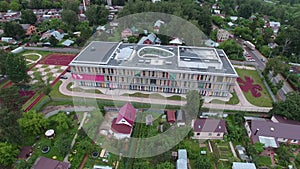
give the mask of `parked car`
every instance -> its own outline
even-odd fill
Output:
[[[69,69],[68,69],[65,71],[70,73],[73,72]]]
[[[60,79],[68,79],[68,77],[64,75],[62,75],[61,74]]]

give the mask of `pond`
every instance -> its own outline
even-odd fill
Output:
[[[92,157],[95,158],[97,158],[99,156],[99,152],[96,151],[92,153]]]

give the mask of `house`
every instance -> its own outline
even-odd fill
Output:
[[[227,31],[223,29],[219,29],[217,33],[217,40],[218,42],[222,42],[228,40],[230,36],[230,33]]]
[[[205,118],[201,118],[199,119],[193,120],[192,125],[193,125],[194,135],[194,139],[223,139],[224,134],[228,133],[227,132],[225,119],[213,119]]]
[[[231,27],[235,25],[234,23],[230,22],[228,22],[228,25]]]
[[[210,39],[206,41],[205,40],[205,45],[209,47],[218,47],[219,45],[219,43],[217,43],[214,41]]]
[[[62,30],[49,30],[45,32],[44,32],[41,37],[40,40],[40,41],[45,39],[49,39],[52,35],[54,37],[59,41],[61,41],[63,38],[65,34],[64,34]]]
[[[1,41],[4,42],[12,44],[17,44],[17,42],[13,39],[15,38],[9,37],[1,37]]]
[[[175,112],[176,118],[176,122],[178,127],[187,125],[185,123],[185,112],[182,110],[178,110]]]
[[[26,35],[29,36],[36,32],[36,27],[34,25],[26,24],[21,24],[22,27],[25,32]]]
[[[250,118],[245,118],[246,122],[245,123],[245,127],[247,131],[248,136],[250,137],[251,141],[253,144],[257,142],[263,143],[265,148],[266,147],[278,148],[280,145],[280,143],[296,144],[300,144],[300,122],[289,120],[284,117],[276,115],[274,115],[271,119],[257,118],[252,119]]]
[[[117,118],[114,118],[112,122],[111,128],[114,133],[114,136],[119,139],[126,138],[126,137],[129,138],[131,134],[135,119],[137,110],[128,102],[124,106],[120,108]]]
[[[32,169],[70,169],[71,166],[70,163],[65,162],[61,162],[57,160],[55,160],[41,156],[42,157],[37,158],[33,166],[32,165]]]
[[[74,42],[74,41],[68,39],[66,40],[61,44],[68,47],[72,45]]]
[[[121,36],[122,38],[126,38],[133,35],[133,31],[132,33],[131,29],[127,28],[125,29],[121,32]]]
[[[26,147],[22,147],[20,150],[20,152],[18,156],[17,157],[18,159],[22,159],[27,160],[31,155],[33,151],[33,147],[29,146],[24,146]]]
[[[234,22],[239,18],[236,16],[230,16],[231,21]]]
[[[167,119],[168,123],[173,124],[174,124],[176,120],[175,117],[175,111],[169,110],[167,110]]]
[[[247,163],[237,162],[233,162],[232,169],[256,169],[256,167],[254,163]]]
[[[139,42],[137,43],[138,45],[145,44],[160,44],[161,42],[159,38],[153,33],[149,34],[149,35],[145,37],[145,36],[141,38]]]
[[[178,158],[176,164],[176,169],[186,169],[188,168],[187,165],[188,164],[187,153],[186,149],[179,149],[178,152]]]
[[[169,44],[176,45],[182,45],[183,44],[183,40],[180,38],[176,38],[172,39],[170,42],[169,40]]]
[[[161,0],[152,0],[152,3],[161,2]]]
[[[159,32],[159,30],[162,24],[166,23],[165,22],[161,20],[157,20],[155,23],[153,28],[155,32]]]
[[[277,34],[281,25],[280,22],[267,21],[266,23],[266,27],[271,28],[273,29],[274,35],[278,35]]]

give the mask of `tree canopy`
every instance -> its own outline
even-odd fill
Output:
[[[174,169],[175,168],[174,164],[173,164],[170,162],[163,162],[165,163],[161,163],[157,164],[156,169]]]
[[[91,26],[92,25],[102,25],[106,24],[107,20],[107,19],[109,12],[103,5],[99,6],[97,5],[93,5],[88,8],[88,9],[85,13],[86,16]]]
[[[42,113],[38,112],[34,111],[36,110],[32,110],[25,113],[24,113],[23,117],[18,120],[21,127],[25,134],[29,134],[30,135],[35,134],[33,135],[38,135],[46,131],[47,128],[49,123],[47,119],[46,119]]]
[[[15,22],[5,22],[4,25],[4,32],[6,36],[9,36],[14,38],[17,39],[17,40],[22,38],[25,37],[25,32],[20,24],[19,24]]]
[[[0,142],[0,166],[3,165],[4,167],[8,167],[13,164],[19,152],[18,148],[14,146],[13,145],[6,142]]]
[[[288,64],[286,64],[280,57],[276,57],[274,58],[270,58],[267,63],[265,68],[264,73],[267,73],[272,72],[272,76],[274,77],[278,75],[280,73],[288,72],[290,68]]]
[[[296,92],[291,92],[286,95],[286,99],[285,101],[281,101],[275,102],[274,101],[272,110],[270,110],[269,114],[274,115],[281,115],[286,117],[289,119],[300,121],[300,96],[299,92],[295,91]]]
[[[25,24],[35,24],[36,20],[37,20],[36,16],[33,12],[32,10],[28,9],[24,10],[22,10],[21,13],[21,22]]]
[[[30,77],[27,73],[27,68],[25,58],[24,56],[11,53],[6,54],[8,55],[6,61],[5,60],[6,66],[6,72],[8,76],[8,77],[13,83],[17,83],[17,84],[21,83],[25,82],[23,83],[29,82]]]
[[[77,14],[77,13],[72,10],[66,9],[65,11],[64,9],[61,15],[62,17],[62,21],[66,23],[68,25],[73,29],[78,24],[79,20]]]
[[[237,44],[234,40],[230,39],[226,41],[225,41],[220,44],[219,48],[223,49],[227,55],[228,55],[229,59],[240,60],[244,60],[243,54],[243,50],[240,45]]]

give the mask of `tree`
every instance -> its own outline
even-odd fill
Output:
[[[276,77],[279,73],[283,73],[288,72],[290,68],[288,64],[283,61],[282,60],[280,57],[276,57],[274,58],[270,58],[268,61],[264,70],[264,73],[267,74],[271,72],[273,77]]]
[[[57,138],[59,139],[55,141],[54,146],[57,148],[60,155],[64,156],[71,150],[70,147],[71,149],[70,145],[72,141],[72,138],[70,137],[67,134],[63,135],[64,136]]]
[[[197,90],[193,90],[188,92],[186,98],[187,96],[187,102],[185,106],[184,105],[184,109],[187,113],[189,117],[189,119],[193,119],[198,116],[198,115],[201,111],[201,110],[203,103],[203,98],[202,100],[201,96]]]
[[[79,23],[77,13],[71,10],[66,9],[68,10],[63,10],[62,15],[62,21],[66,23],[66,24],[71,26],[71,28],[73,28],[77,25],[78,21]]]
[[[30,135],[35,134],[33,135],[38,135],[42,133],[47,129],[48,125],[48,120],[45,118],[43,114],[35,111],[36,110],[32,110],[27,112],[23,115],[23,117],[18,120],[19,123],[21,127],[25,134],[29,134]]]
[[[290,157],[294,156],[290,153],[290,152],[287,146],[287,145],[282,144],[276,151],[276,153],[278,156],[278,163],[282,166],[286,167],[291,164],[290,161]]]
[[[49,78],[48,78],[44,86],[43,85],[42,91],[45,95],[49,97],[50,101],[52,101],[52,98],[50,94],[52,90],[52,87],[49,81]]]
[[[6,73],[6,62],[4,62],[8,59],[7,58],[8,53],[3,50],[0,50],[0,61],[1,59],[0,66],[0,76],[2,76],[6,75],[7,71]]]
[[[263,152],[264,148],[264,144],[259,142],[256,142],[253,146],[256,153],[257,154],[261,154],[259,153]]]
[[[8,109],[1,107],[0,112],[0,133],[1,137],[0,138],[0,142],[8,142],[14,144],[22,144],[24,139],[23,139],[20,127],[17,120],[22,116],[22,113],[19,111],[9,111]]]
[[[242,17],[247,19],[251,16],[252,12],[252,6],[249,4],[244,3],[246,4],[241,4],[238,9],[238,15]]]
[[[174,164],[173,164],[170,162],[163,162],[165,163],[160,163],[156,165],[156,169],[174,169],[175,168]]]
[[[300,94],[296,91],[292,92],[291,92],[286,95],[286,100],[284,101],[280,101],[273,103],[273,107],[270,111],[269,114],[272,115],[281,115],[286,117],[289,119],[300,121]]]
[[[5,1],[0,1],[0,11],[2,12],[6,12],[9,8],[9,4]]]
[[[7,109],[9,111],[19,111],[21,108],[25,98],[20,97],[19,90],[19,88],[18,87],[13,85],[7,88],[1,88],[0,91],[0,107],[3,109]]]
[[[19,11],[22,7],[20,3],[19,4],[18,0],[12,0],[10,4],[10,9],[14,11]]]
[[[2,165],[6,167],[8,167],[13,164],[16,159],[17,154],[18,156],[19,150],[16,148],[18,147],[13,146],[13,145],[6,142],[0,142],[0,166]]]
[[[223,49],[227,55],[228,55],[229,59],[238,60],[244,60],[243,54],[243,50],[236,42],[231,39],[230,39],[226,41],[225,41],[220,44],[219,48]]]
[[[78,11],[79,13],[79,9],[80,1],[76,0],[66,0],[65,2],[64,0],[62,6],[63,10],[71,10],[75,12],[76,16],[77,16]]]
[[[21,13],[21,22],[25,24],[35,24],[36,20],[37,20],[36,16],[33,12],[32,10],[28,9],[24,10],[22,10]]]
[[[26,83],[29,82],[30,77],[27,73],[27,69],[26,64],[25,57],[21,55],[17,55],[12,53],[9,53],[6,62],[6,69],[8,77],[12,82],[18,84],[24,82]]]
[[[6,36],[9,36],[14,38],[17,39],[17,40],[22,38],[25,37],[25,32],[20,24],[19,24],[15,22],[5,22],[4,25],[4,32]]]
[[[51,46],[55,47],[58,43],[59,42],[54,36],[50,36],[49,41],[51,45]]]
[[[62,113],[59,113],[56,115],[51,119],[55,124],[57,130],[62,131],[69,129],[71,127],[71,123],[72,123],[70,119],[65,113],[61,112]]]
[[[107,15],[108,17],[109,11],[103,6],[93,5],[88,8],[88,9],[85,13],[86,16],[91,26],[92,25],[102,25],[106,24],[107,20]]]

